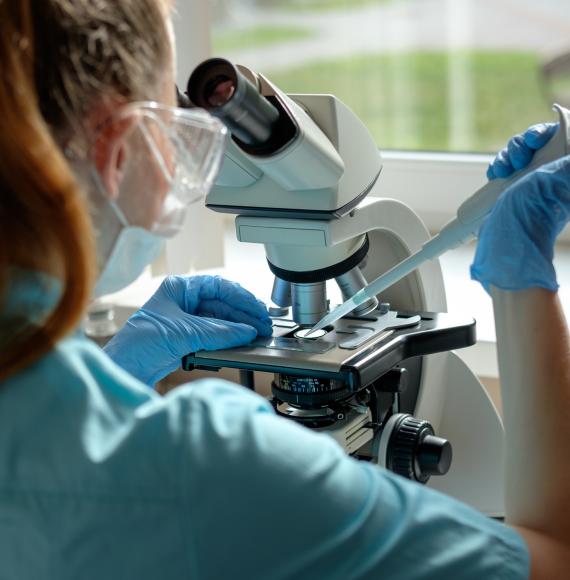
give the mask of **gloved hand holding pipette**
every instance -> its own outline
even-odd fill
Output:
[[[496,157],[490,165],[487,172],[487,176],[489,180],[508,178],[515,172],[525,168],[532,162],[535,152],[543,148],[550,140],[554,135],[559,127],[559,123],[540,123],[530,127],[523,133],[515,136],[510,139],[506,147],[498,153]]]
[[[570,165],[568,157],[545,166],[518,182],[515,188],[511,187],[503,193],[485,221],[481,229],[474,263],[471,268],[472,278],[480,282],[488,291],[491,284],[502,289],[518,290],[534,286],[555,289],[557,284],[552,263],[554,241],[567,216],[566,202],[570,183],[568,172]],[[556,132],[559,124],[545,123],[532,126],[522,134],[514,136],[488,167],[488,179],[505,178],[530,164],[536,151],[544,147]],[[540,215],[541,219],[536,219],[536,214]]]
[[[507,176],[513,171],[506,179],[493,179],[459,206],[456,217],[418,251],[377,278],[347,301],[322,318],[311,330],[315,331],[332,324],[372,297],[377,295],[412,272],[427,261],[437,258],[447,251],[457,247],[476,237],[483,222],[488,213],[492,209],[500,195],[512,185],[539,167],[570,154],[569,130],[570,122],[570,111],[558,106],[554,106],[560,117],[560,125],[544,125],[539,129],[531,128],[526,136],[518,136],[513,139],[505,151],[501,153],[489,173],[493,177],[500,174]],[[515,172],[515,166],[523,166],[525,161],[529,164]]]
[[[558,235],[570,218],[570,157],[564,157],[540,168],[529,174],[502,194],[482,226],[479,238],[475,260],[471,268],[471,275],[489,291],[491,285],[504,290],[519,290],[535,287],[540,287],[553,291],[558,289],[554,267],[552,263],[554,243]]]

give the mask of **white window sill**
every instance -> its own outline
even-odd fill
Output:
[[[432,232],[438,231],[455,216],[455,212],[460,204],[486,183],[486,173],[488,165],[494,159],[491,155],[421,152],[391,151],[382,151],[383,171],[371,195],[395,198],[405,203],[417,213]]]

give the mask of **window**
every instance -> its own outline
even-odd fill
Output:
[[[286,92],[330,92],[344,100],[365,121],[381,149],[468,152],[492,152],[503,146],[507,138],[530,124],[551,118],[550,106],[555,100],[570,106],[570,3],[566,0],[393,0],[214,0],[210,3],[213,37],[213,53],[245,65],[265,75]]]

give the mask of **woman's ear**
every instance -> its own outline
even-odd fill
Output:
[[[109,195],[111,199],[116,199],[119,193],[122,180],[124,176],[125,167],[128,162],[129,152],[129,136],[133,128],[134,123],[134,119],[123,118],[123,119],[112,121],[104,126],[101,130],[95,143],[93,153],[95,166],[105,190]]]

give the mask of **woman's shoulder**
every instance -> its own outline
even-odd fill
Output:
[[[61,394],[66,393],[71,399],[80,392],[91,389],[97,385],[102,389],[113,389],[124,388],[139,394],[144,399],[155,393],[132,376],[121,369],[94,343],[85,336],[80,328],[73,333],[58,342],[53,348],[40,358],[8,379],[6,383],[14,385],[10,390],[21,389],[40,389],[45,393]]]
[[[252,450],[246,443],[247,435],[259,414],[273,416],[273,409],[265,399],[237,385],[218,379],[206,379],[183,385],[163,397],[116,365],[98,346],[78,332],[58,343],[49,353],[7,381],[0,390],[0,430],[24,433],[20,446],[35,455],[37,446],[49,446],[63,463],[77,467],[76,474],[84,470],[85,480],[90,488],[106,481],[123,481],[127,486],[136,483],[137,487],[148,492],[160,480],[162,491],[171,486],[172,491],[182,483],[184,473],[196,473],[202,467],[207,470],[222,457],[237,460]],[[51,458],[52,464],[59,464],[55,456]],[[205,456],[206,460],[201,464],[198,458]],[[5,436],[6,441],[15,439]]]

